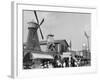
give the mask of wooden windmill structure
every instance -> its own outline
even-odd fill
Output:
[[[34,11],[34,14],[37,22],[28,22],[29,26],[28,28],[29,32],[28,32],[27,45],[27,49],[30,50],[37,51],[41,51],[40,47],[39,40],[37,32],[38,28],[40,31],[40,33],[43,40],[44,38],[44,37],[40,27],[43,23],[44,21],[44,17],[41,22],[39,22],[38,17],[36,11]]]

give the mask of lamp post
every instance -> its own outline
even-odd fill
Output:
[[[84,34],[87,40],[87,59],[90,59],[91,57],[89,44],[89,38],[90,38],[88,34],[85,32],[84,33]]]
[[[87,50],[89,51],[90,50],[89,43],[89,36],[85,31],[84,34],[87,40],[87,44],[88,48]]]

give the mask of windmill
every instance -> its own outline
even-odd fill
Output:
[[[34,21],[28,22],[29,25],[28,30],[29,30],[28,34],[27,43],[27,49],[37,51],[41,51],[38,37],[37,30],[39,29],[42,39],[44,39],[44,37],[42,31],[40,27],[43,23],[44,21],[44,17],[41,21],[40,23],[36,12],[34,9],[34,14],[37,22],[32,22]]]

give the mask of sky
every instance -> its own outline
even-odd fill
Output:
[[[61,39],[61,40],[63,39],[67,41],[69,43],[71,39],[72,43],[72,49],[75,50],[81,50],[82,48],[82,44],[84,44],[84,42],[87,46],[87,40],[84,34],[84,30],[91,38],[91,14],[85,13],[77,13],[73,12],[75,13],[69,12],[60,12],[44,11],[36,11],[38,16],[39,22],[41,22],[41,21],[44,17],[44,21],[42,25],[40,26],[43,34],[44,36],[44,40],[46,40],[46,36],[49,34],[54,34],[54,39],[57,40]],[[24,13],[23,17],[23,24],[24,22],[23,28],[24,26],[23,30],[23,34],[24,42],[27,42],[28,29],[28,25],[27,23],[31,21],[36,22],[37,22],[33,11],[29,11],[27,10],[22,12]],[[40,42],[42,39],[39,31],[38,29],[38,34]]]

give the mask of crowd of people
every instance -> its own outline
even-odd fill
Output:
[[[29,52],[26,56],[28,57],[24,58],[23,63],[24,61],[23,67],[24,65],[24,69],[28,69],[39,68],[43,68],[41,69],[46,68],[59,68],[72,67],[77,67],[90,65],[90,60],[85,58],[81,56],[76,56],[78,55],[63,58],[61,58],[60,54],[59,56],[55,56],[54,59],[48,60],[50,59],[37,59],[35,60],[30,58],[30,54]]]
[[[66,58],[62,60],[58,59],[56,59],[51,62],[52,61],[47,61],[43,62],[39,65],[41,69],[42,67],[42,69],[45,68],[59,68],[72,67],[77,67],[77,65],[78,65],[76,61],[72,58],[71,58],[70,62],[68,58]]]

